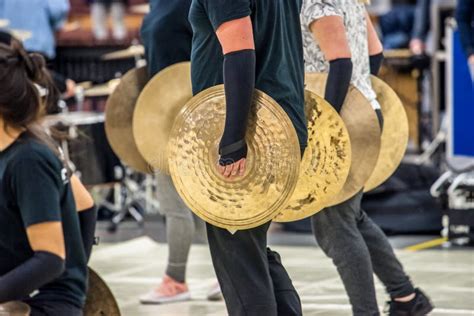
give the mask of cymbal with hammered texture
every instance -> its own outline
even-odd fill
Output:
[[[148,78],[146,67],[142,67],[133,69],[126,73],[122,78],[119,84],[115,89],[111,96],[107,99],[105,114],[105,129],[108,141],[116,155],[125,163],[134,169],[143,173],[151,172],[148,164],[139,152],[134,139],[132,130],[133,116],[137,100],[140,94],[147,82]]]
[[[190,62],[184,62],[175,64],[164,69],[154,76],[147,84],[140,95],[137,101],[133,119],[133,134],[139,151],[152,168],[161,172],[169,173],[167,148],[170,134],[174,121],[180,111],[183,107],[192,97],[190,66]]]
[[[328,201],[339,193],[343,187],[349,173],[351,162],[351,145],[348,132],[342,119],[329,103],[313,92],[305,90],[305,109],[308,126],[308,144],[301,163],[299,179],[295,190],[287,206],[273,220],[277,222],[286,222],[299,220],[311,216],[325,207]]]
[[[326,206],[331,206],[339,204],[351,198],[362,189],[374,170],[380,150],[381,142],[381,135],[380,126],[375,112],[370,103],[358,89],[351,85],[348,92],[340,114],[347,128],[351,142],[352,161],[349,174],[343,188],[339,193],[334,196],[328,201]],[[324,95],[327,78],[327,74],[323,73],[307,73],[305,77],[306,81],[306,88],[319,94]]]
[[[86,301],[84,308],[84,316],[119,316],[121,315],[119,307],[117,302],[113,294],[110,289],[107,285],[102,279],[93,269],[89,268],[89,283],[87,296]]]
[[[210,224],[233,231],[257,227],[273,219],[287,203],[291,196],[297,183],[300,164],[300,148],[296,132],[289,118],[284,111],[273,99],[256,89],[249,119],[246,138],[248,148],[248,153],[246,161],[246,170],[243,176],[231,179],[223,177],[218,171],[218,146],[224,127],[226,110],[224,86],[220,85],[203,91],[188,102],[175,121],[171,135],[169,146],[169,162],[170,172],[177,191],[190,209],[201,218]]]
[[[408,143],[409,135],[409,130],[408,119],[402,102],[394,90],[389,85],[379,78],[372,76],[372,86],[377,96],[377,99],[380,105],[384,119],[384,127],[382,132],[380,153],[374,170],[370,177],[367,181],[364,188],[365,192],[372,190],[383,183],[393,174],[400,164],[405,154]]]

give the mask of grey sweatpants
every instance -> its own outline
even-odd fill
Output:
[[[405,273],[401,264],[395,255],[392,248],[383,232],[366,214],[361,207],[362,191],[342,204],[327,208],[312,217],[313,232],[318,243],[327,256],[333,260],[345,287],[355,316],[369,316],[380,315],[377,303],[374,283],[373,272],[381,280],[392,298],[407,296],[414,292],[414,288],[409,278]]]
[[[195,235],[199,235],[201,240],[207,240],[205,223],[190,211],[179,196],[173,184],[170,176],[163,174],[156,174],[157,186],[157,197],[160,204],[160,209],[166,217],[167,240],[169,249],[168,266],[167,264],[166,274],[179,282],[185,282],[186,267],[190,248]]]

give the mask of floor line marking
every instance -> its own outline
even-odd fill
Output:
[[[438,238],[428,241],[420,243],[404,248],[404,250],[409,251],[417,251],[432,248],[439,246],[446,242],[448,239],[445,237],[441,237],[443,238]]]

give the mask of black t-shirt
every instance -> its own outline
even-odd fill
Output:
[[[67,302],[78,307],[83,307],[86,294],[87,266],[81,238],[79,222],[74,200],[67,173],[61,162],[49,148],[23,133],[13,144],[0,153],[0,275],[6,274],[30,258],[34,253],[29,244],[26,233],[26,228],[35,224],[51,221],[61,221],[63,226],[66,254],[66,269],[61,277],[48,284],[44,285],[33,298],[42,300]]]
[[[250,16],[252,20],[256,54],[256,88],[266,93],[279,103],[293,122],[302,148],[306,147],[307,139],[307,132],[304,108],[304,71],[303,48],[300,21],[300,15],[302,0],[193,0],[191,6],[189,17],[194,33],[192,47],[191,60],[193,93],[196,94],[205,89],[215,85],[223,83],[223,56],[222,49],[215,32],[219,26],[225,22],[244,17]]]
[[[167,67],[176,63],[190,60],[192,38],[193,34],[191,26],[188,20],[188,14],[191,3],[191,0],[150,0],[151,9],[150,13],[144,18],[141,30],[142,41],[146,49],[146,56],[150,77]]]

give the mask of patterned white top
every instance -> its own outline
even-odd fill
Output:
[[[301,14],[301,18],[304,50],[305,66],[306,72],[329,72],[329,64],[326,60],[322,51],[309,28],[309,25],[316,20],[328,16],[341,16],[344,21],[347,36],[352,57],[353,69],[351,83],[360,90],[369,101],[374,109],[379,109],[380,106],[376,99],[376,95],[372,88],[370,78],[370,68],[367,35],[367,26],[365,5],[358,0],[303,0],[303,4]]]

